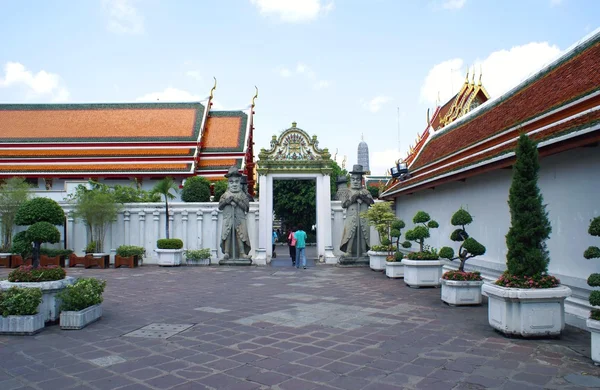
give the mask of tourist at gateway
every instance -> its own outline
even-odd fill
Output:
[[[272,257],[275,258],[276,258],[276,242],[278,238],[278,235],[276,231],[274,230],[273,229],[272,238]]]
[[[300,264],[302,263],[302,267],[306,270],[306,258],[305,251],[306,241],[307,235],[305,231],[303,231],[303,225],[299,224],[297,229],[294,234],[296,241],[296,268],[300,268]]]
[[[297,241],[293,233],[297,230],[296,227],[293,227],[289,229],[287,236],[287,241],[288,243],[290,256],[292,261],[292,265],[295,266],[296,264],[296,243]]]

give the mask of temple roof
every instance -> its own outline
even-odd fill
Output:
[[[519,134],[526,133],[539,143],[541,156],[596,142],[600,139],[600,53],[600,29],[583,41],[566,52],[559,58],[500,97],[472,111],[428,137],[411,160],[409,166],[411,177],[404,181],[393,183],[382,195],[389,197],[433,187],[447,181],[454,181],[486,171],[512,165],[514,157],[514,150]]]
[[[242,111],[208,111],[203,103],[125,103],[118,104],[0,104],[0,176],[94,176],[151,175],[165,174],[189,176],[194,174],[222,176],[227,170],[220,167],[235,165],[242,166],[247,147],[248,115]],[[214,163],[210,160],[220,160]]]

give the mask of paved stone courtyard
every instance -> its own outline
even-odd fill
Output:
[[[441,302],[439,289],[410,289],[400,280],[388,280],[384,274],[364,268],[342,268],[319,266],[305,270],[268,267],[261,268],[193,267],[161,268],[154,265],[134,269],[68,269],[69,275],[100,277],[108,281],[105,297],[103,319],[81,330],[61,331],[58,326],[48,327],[34,337],[0,336],[0,389],[283,389],[374,389],[584,389],[584,381],[597,382],[600,371],[589,359],[589,333],[568,326],[560,340],[527,340],[506,338],[493,331],[487,323],[487,307],[449,307]],[[0,278],[5,278],[9,270],[0,269]]]

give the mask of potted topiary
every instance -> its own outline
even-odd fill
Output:
[[[12,287],[5,291],[0,291],[0,334],[23,335],[31,335],[37,333],[45,326],[44,322],[44,314],[39,311],[39,307],[42,301],[42,291],[38,288]]]
[[[182,261],[183,245],[183,241],[179,239],[158,239],[157,242],[157,248],[155,251],[158,257],[158,266],[177,266],[181,265]]]
[[[417,288],[425,286],[440,286],[439,281],[442,275],[442,263],[439,259],[439,254],[435,249],[425,245],[425,239],[430,237],[430,229],[438,228],[439,224],[434,220],[432,220],[429,214],[424,211],[418,211],[413,218],[414,227],[405,233],[406,241],[401,245],[405,248],[411,248],[410,240],[419,244],[419,251],[410,253],[401,261],[404,265],[404,282],[410,287]]]
[[[547,274],[549,257],[545,242],[551,231],[551,227],[540,190],[537,184],[539,166],[537,145],[528,137],[522,134],[518,141],[508,202],[511,216],[511,226],[506,237],[507,249],[507,269],[494,284],[484,283],[483,294],[488,296],[488,319],[491,326],[504,334],[528,337],[555,336],[560,334],[565,325],[564,300],[572,293],[568,287],[560,285],[560,280]]]
[[[404,256],[402,252],[396,251],[393,255],[386,257],[386,276],[389,278],[404,278],[404,265],[402,262]]]
[[[81,329],[89,324],[98,320],[102,315],[102,308],[101,304],[103,300],[102,294],[106,285],[105,281],[100,280],[93,278],[81,278],[74,284],[61,291],[57,296],[61,301],[60,325],[61,329]]]
[[[184,252],[186,257],[186,261],[187,265],[210,265],[210,260],[211,254],[210,249],[206,248],[196,250],[187,250]]]
[[[600,365],[600,309],[592,309],[589,318],[586,323],[591,333],[591,357],[596,365]],[[600,237],[600,217],[596,217],[591,222],[588,231],[589,234],[593,236]],[[590,246],[584,253],[584,257],[587,259],[600,258],[600,248],[595,246]],[[588,277],[587,282],[590,287],[600,287],[600,273],[593,273]],[[595,306],[600,306],[600,290],[595,290],[590,293],[589,300],[590,305]]]
[[[391,242],[388,236],[389,225],[396,219],[391,207],[391,202],[377,202],[369,207],[369,208],[360,215],[368,221],[368,224],[374,227],[378,234],[380,245],[373,245],[367,253],[369,256],[369,265],[372,270],[383,271],[386,267],[386,259],[389,253],[391,246]]]
[[[114,267],[117,268],[124,265],[128,266],[130,268],[138,267],[139,264],[143,259],[145,255],[145,248],[140,246],[126,245],[122,245],[117,248],[115,258],[115,262]]]
[[[441,300],[451,305],[457,306],[462,305],[477,305],[482,303],[481,287],[484,283],[479,272],[465,272],[464,268],[466,260],[485,254],[486,248],[469,235],[466,231],[465,226],[470,224],[473,220],[469,212],[461,208],[451,217],[451,224],[456,227],[459,227],[452,232],[450,237],[452,241],[461,242],[456,257],[453,249],[449,247],[441,247],[439,254],[441,258],[445,258],[451,261],[456,260],[461,261],[457,270],[451,270],[444,273],[440,281],[442,286],[441,291]]]

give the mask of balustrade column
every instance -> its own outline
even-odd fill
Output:
[[[146,214],[144,210],[142,210],[138,212],[139,226],[139,246],[146,248],[145,247],[145,216]]]
[[[169,222],[169,237],[172,238],[176,238],[178,237],[174,237],[174,233],[175,229],[173,222],[174,222],[174,211],[173,209],[169,209],[169,216],[168,214]]]
[[[218,249],[220,245],[220,235],[218,229],[218,214],[219,214],[218,210],[214,209],[211,213],[212,225],[212,230],[214,234],[214,248],[210,248],[214,259],[218,259]]]
[[[125,210],[123,214],[124,216],[124,244],[126,245],[130,245],[130,219],[131,213],[127,210]]]
[[[153,218],[154,224],[155,236],[153,241],[156,242],[160,237],[160,212],[159,210],[155,210],[154,212],[153,210]]]
[[[196,229],[197,237],[197,248],[195,249],[202,249],[203,237],[203,231],[202,227],[203,217],[203,211],[199,209],[196,211],[197,227],[197,231]]]
[[[75,251],[75,224],[74,222],[75,220],[73,211],[68,211],[67,216],[67,244],[69,248]]]
[[[189,212],[188,211],[184,209],[181,213],[182,217],[182,221],[183,229],[182,237],[184,245],[183,249],[187,250],[188,248],[188,239],[187,241],[188,233],[188,216]]]

